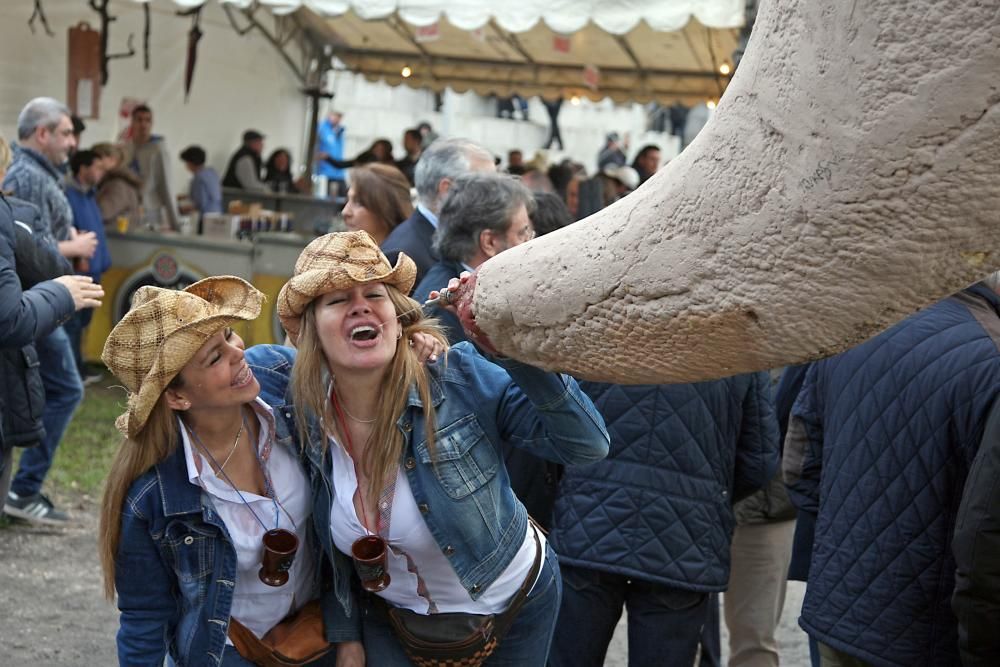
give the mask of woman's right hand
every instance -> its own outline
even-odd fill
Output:
[[[336,650],[336,667],[365,667],[365,655],[363,645],[360,641],[338,642]]]
[[[468,338],[485,353],[497,357],[501,356],[486,333],[477,325],[472,306],[477,275],[463,270],[459,278],[451,278],[445,290],[450,293],[447,303],[441,307],[457,316]],[[433,291],[428,295],[432,299],[436,299],[441,293],[437,291]]]
[[[86,308],[95,308],[101,306],[101,299],[104,295],[104,291],[101,285],[94,282],[90,276],[74,275],[63,275],[53,280],[65,286],[70,292],[73,299],[75,310],[79,311]]]

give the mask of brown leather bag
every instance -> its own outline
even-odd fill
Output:
[[[497,648],[516,618],[531,590],[539,573],[544,556],[538,533],[533,529],[536,551],[531,569],[504,613],[484,615],[456,612],[425,615],[391,605],[378,596],[372,596],[374,603],[384,609],[395,633],[410,660],[418,667],[481,667]]]
[[[329,643],[325,639],[321,607],[318,600],[314,600],[284,619],[260,638],[234,618],[230,619],[228,634],[236,649],[243,658],[263,667],[294,667],[304,665],[316,660],[333,649],[334,645]]]

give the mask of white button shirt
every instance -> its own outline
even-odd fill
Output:
[[[392,546],[405,553],[399,554],[390,549],[388,556],[389,587],[377,594],[392,604],[421,614],[455,612],[482,614],[499,613],[505,610],[530,571],[536,553],[530,521],[523,542],[511,563],[477,600],[472,599],[430,532],[418,508],[404,470],[400,468],[397,474],[388,535],[382,534]],[[331,437],[330,443],[334,498],[331,505],[330,526],[335,547],[350,557],[352,542],[368,534],[361,522],[354,507],[353,498],[357,489],[357,479],[353,461],[344,448]],[[426,588],[426,597],[418,592],[418,573]],[[418,572],[410,570],[406,555],[410,557]],[[544,536],[539,532],[540,548],[545,549]]]
[[[218,477],[199,447],[192,442],[186,427],[181,427],[189,480],[211,496],[214,507],[225,525],[236,550],[238,562],[236,582],[230,614],[260,638],[285,617],[320,595],[313,585],[315,566],[306,536],[312,508],[309,483],[297,458],[283,447],[272,447],[274,432],[274,420],[271,407],[258,398],[251,405],[260,425],[257,447],[259,456],[270,478],[280,505],[276,514],[273,499],[245,491],[241,491],[252,512],[224,477]],[[265,530],[254,517],[254,512],[269,530],[277,527],[289,530],[299,537],[299,545],[286,585],[279,587],[268,586],[258,578],[262,557],[262,537]]]

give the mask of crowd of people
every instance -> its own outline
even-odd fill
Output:
[[[99,537],[106,592],[121,609],[118,649],[121,664],[245,664],[388,665],[423,664],[601,666],[623,609],[627,609],[629,665],[720,665],[720,624],[729,629],[729,666],[778,666],[781,654],[776,638],[788,578],[807,581],[800,622],[814,665],[896,667],[1000,665],[1000,334],[1000,279],[996,275],[939,302],[847,352],[809,364],[689,384],[628,386],[577,380],[502,357],[470,313],[470,275],[493,256],[570,224],[628,194],[658,169],[659,149],[644,146],[629,167],[626,142],[609,133],[593,179],[572,163],[550,165],[512,150],[503,171],[490,151],[468,140],[411,134],[403,165],[377,141],[365,159],[343,160],[332,144],[344,141],[340,114],[330,114],[320,129],[320,169],[346,190],[345,231],[323,235],[306,245],[275,304],[289,341],[246,348],[233,326],[259,317],[263,295],[243,279],[211,277],[180,290],[143,286],[105,344],[102,360],[130,392],[126,411],[115,424],[124,437],[106,482]],[[131,159],[103,146],[74,153],[65,176],[59,170],[75,143],[69,111],[51,100],[32,101],[21,114],[14,159],[3,185],[15,195],[0,205],[0,280],[9,294],[0,313],[4,363],[26,381],[5,383],[0,403],[45,409],[4,411],[5,471],[12,445],[41,444],[25,451],[5,507],[13,517],[65,520],[41,491],[41,482],[83,387],[72,338],[100,297],[102,209],[91,192],[124,164],[146,165],[135,186],[146,203],[165,164],[148,127]],[[262,173],[262,134],[247,131],[222,180]],[[204,151],[191,146],[181,154],[196,177],[206,170]],[[268,174],[291,164],[286,154]]]

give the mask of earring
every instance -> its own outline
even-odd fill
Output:
[[[402,335],[402,330],[401,327],[398,331],[397,336],[397,340],[401,339]]]

